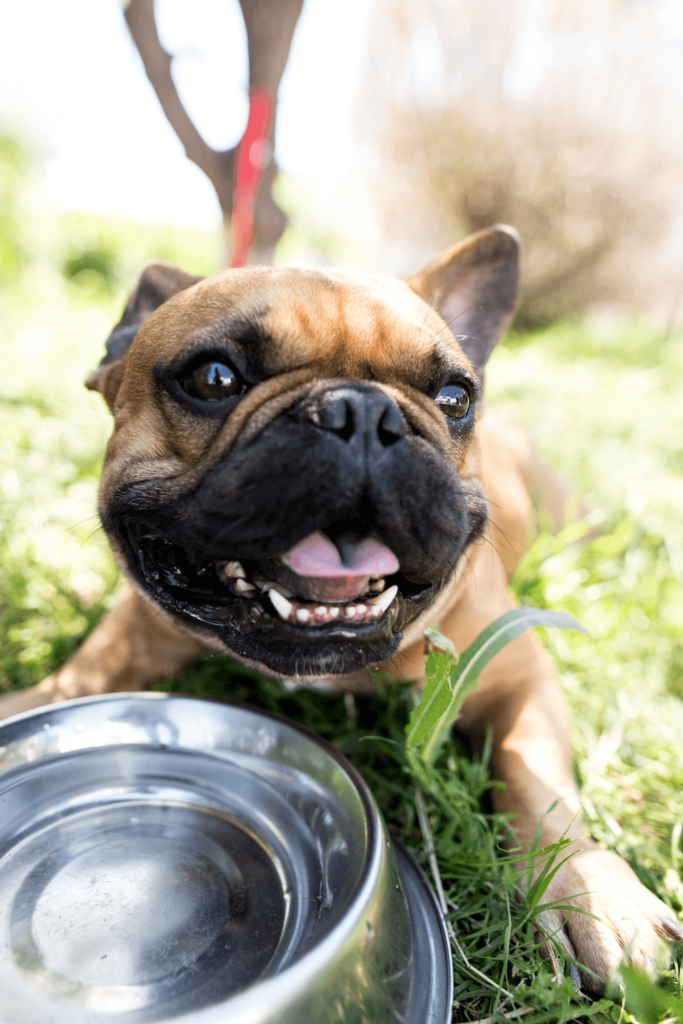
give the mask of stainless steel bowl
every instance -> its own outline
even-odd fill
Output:
[[[319,1024],[404,1021],[408,1024],[444,1024],[451,1019],[452,971],[448,939],[436,900],[420,869],[401,846],[391,841],[372,797],[358,773],[337,751],[307,731],[276,716],[218,702],[161,694],[125,694],[71,701],[8,719],[0,728],[0,1015],[4,1024],[131,1024],[172,1019],[177,1024]]]

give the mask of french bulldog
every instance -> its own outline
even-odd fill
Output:
[[[570,489],[540,462],[524,432],[482,402],[484,366],[512,317],[519,289],[519,241],[513,229],[499,226],[475,234],[405,281],[335,270],[244,268],[203,280],[169,265],[155,264],[144,270],[107,345],[106,355],[86,384],[103,395],[115,419],[98,494],[101,521],[130,586],[70,661],[42,684],[0,700],[0,717],[69,697],[143,688],[169,677],[208,651],[223,652],[275,676],[303,681],[325,678],[351,690],[367,685],[367,667],[378,665],[400,679],[420,679],[424,670],[424,628],[436,624],[461,652],[492,621],[514,606],[507,580],[528,543],[536,496],[561,526]],[[506,787],[495,791],[498,809],[514,814],[514,830],[526,850],[542,820],[542,846],[569,835],[575,852],[550,882],[544,926],[582,966],[584,988],[598,993],[628,947],[634,963],[652,967],[662,939],[683,939],[683,930],[668,907],[647,890],[624,861],[586,837],[571,762],[567,707],[548,658],[534,635],[525,633],[491,660],[463,709],[461,725],[486,722],[493,732],[493,771]]]

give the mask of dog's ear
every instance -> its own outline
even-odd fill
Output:
[[[497,225],[475,234],[448,250],[418,273],[404,280],[407,285],[440,314],[481,376],[490,354],[511,320],[519,292],[519,268],[521,245],[517,232],[512,227]]]
[[[135,287],[128,300],[121,319],[112,331],[105,343],[106,353],[99,365],[90,375],[85,382],[87,388],[101,392],[111,409],[124,372],[127,353],[138,330],[144,321],[169,298],[199,282],[203,278],[192,276],[174,265],[161,262],[154,262],[145,267],[138,279]]]

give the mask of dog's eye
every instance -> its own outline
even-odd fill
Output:
[[[444,386],[435,400],[444,414],[449,417],[455,419],[461,419],[466,416],[470,406],[471,398],[470,392],[468,388],[465,384],[458,382],[452,382]]]
[[[216,361],[209,361],[199,366],[182,378],[181,385],[186,392],[193,397],[209,401],[216,401],[239,393],[242,387],[241,382],[235,371],[226,364]]]

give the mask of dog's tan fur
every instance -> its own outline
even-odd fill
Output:
[[[399,655],[382,667],[401,679],[420,679],[424,671],[423,626],[434,621],[461,651],[494,619],[515,605],[506,583],[535,530],[535,506],[542,506],[560,529],[571,497],[570,489],[541,463],[524,432],[491,408],[479,413],[473,442],[453,441],[435,403],[419,389],[422,364],[426,367],[436,341],[449,349],[454,366],[472,367],[442,318],[462,310],[491,284],[489,270],[473,273],[479,242],[449,253],[406,283],[338,272],[272,271],[258,268],[227,273],[188,288],[196,279],[188,278],[154,313],[152,301],[133,345],[123,357],[106,361],[88,383],[102,391],[115,417],[115,430],[107,450],[101,488],[101,508],[119,482],[153,478],[184,489],[227,452],[244,445],[300,397],[314,392],[319,380],[367,379],[394,399],[411,428],[451,460],[462,479],[480,480],[489,504],[489,525],[482,542],[469,547],[448,588],[408,630]],[[553,842],[566,832],[576,843],[576,853],[552,881],[545,899],[584,908],[604,921],[558,908],[545,914],[545,925],[590,972],[583,981],[594,992],[621,959],[624,946],[632,942],[631,959],[648,967],[656,960],[660,938],[682,937],[670,910],[643,887],[626,863],[585,837],[570,756],[568,710],[548,658],[534,635],[524,634],[499,653],[481,674],[480,691],[467,698],[462,717],[463,727],[482,720],[493,729],[493,771],[507,786],[495,792],[499,809],[515,813],[514,828],[526,849],[543,818],[542,845]],[[142,689],[167,678],[220,644],[206,630],[182,631],[135,586],[130,587],[66,665],[36,687],[1,698],[0,718],[66,698],[113,691]],[[193,419],[190,413],[153,394],[154,368],[203,343],[228,311],[257,313],[276,342],[268,347],[265,379],[254,387],[225,422]],[[498,334],[504,329],[510,310],[499,315]]]

